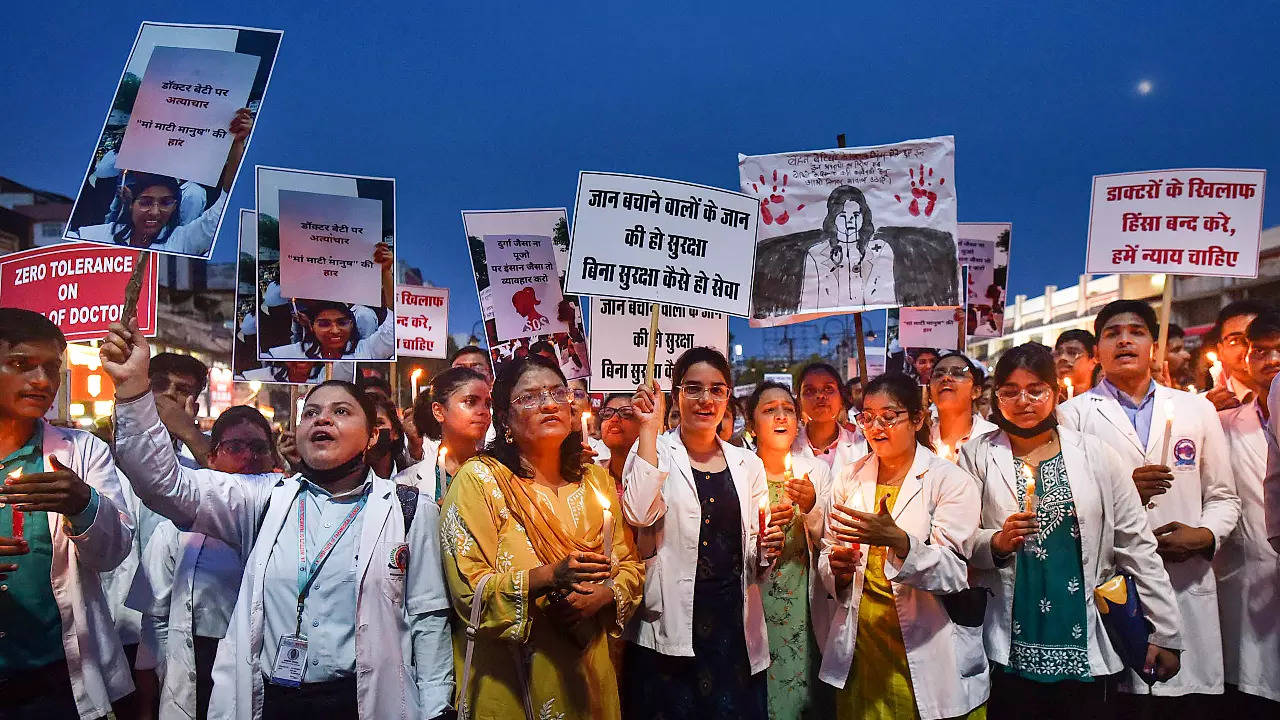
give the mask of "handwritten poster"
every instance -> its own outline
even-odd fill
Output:
[[[520,234],[490,234],[483,237],[498,339],[507,340],[568,331],[568,325],[556,315],[555,310],[563,299],[557,272],[551,236]]]
[[[592,392],[630,392],[643,382],[647,363],[651,306],[649,302],[602,298],[591,301],[589,342],[592,370],[589,385]],[[663,390],[671,390],[671,374],[676,360],[687,350],[696,346],[710,346],[728,355],[728,329],[726,316],[720,313],[664,304],[660,310],[659,330],[655,336],[655,376]]]
[[[1094,176],[1086,264],[1088,273],[1159,273],[1256,278],[1257,274],[1266,170],[1240,169],[1180,169],[1113,174]]]
[[[375,246],[382,236],[382,209],[380,200],[286,190],[279,192],[281,257],[280,262],[281,292],[286,296],[349,302],[375,306],[381,302],[381,268],[371,260]]]
[[[645,300],[744,316],[749,314],[759,204],[747,195],[696,184],[633,175],[582,171],[580,175],[565,291],[594,296]]]
[[[217,186],[232,140],[227,128],[237,109],[245,106],[260,60],[257,56],[228,51],[178,47],[155,47],[134,104],[129,125],[125,132],[116,164],[120,168],[186,178],[207,186]]]
[[[740,185],[759,202],[761,223],[755,262],[752,326],[770,326],[802,321],[828,314],[902,306],[951,307],[962,305],[956,247],[957,219],[953,137],[946,136],[884,145],[739,157]]]
[[[397,354],[410,357],[439,358],[447,357],[449,290],[444,288],[398,285],[396,291],[398,313],[396,330]]]
[[[1011,232],[1011,223],[959,223],[958,262],[966,269],[965,282],[967,297],[967,335],[972,337],[992,338],[1002,336],[1007,289]]]

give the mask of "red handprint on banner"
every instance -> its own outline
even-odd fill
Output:
[[[911,201],[908,208],[909,213],[913,216],[919,216],[922,211],[920,206],[921,200],[926,201],[922,212],[926,216],[931,216],[937,200],[937,193],[932,190],[934,172],[932,167],[927,168],[921,163],[917,177],[917,169],[909,169],[911,190]],[[939,178],[938,182],[940,186],[945,184],[945,178]],[[895,198],[898,202],[902,202],[902,197],[895,194]]]
[[[782,225],[787,223],[790,218],[787,210],[782,208],[785,198],[789,176],[784,172],[780,188],[778,181],[778,174],[776,168],[772,174],[772,183],[767,182],[763,174],[758,177],[758,183],[752,183],[753,190],[759,195],[763,186],[770,186],[769,192],[761,201],[761,219],[766,224],[775,224]],[[774,215],[775,210],[769,206],[773,205],[783,209],[780,214]],[[796,206],[795,210],[799,211],[805,207],[803,203]]]

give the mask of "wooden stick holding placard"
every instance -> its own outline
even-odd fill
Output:
[[[860,386],[864,389],[869,379],[868,376],[868,368],[865,351],[865,343],[861,312],[853,313],[856,338],[855,337],[858,359]],[[836,138],[838,148],[846,148],[846,137],[844,133],[839,133]]]
[[[656,380],[655,373],[655,359],[657,346],[656,335],[658,331],[660,312],[660,303],[651,303],[652,306],[649,330],[648,341],[646,380],[647,385],[651,387]]]
[[[121,323],[127,328],[131,320],[136,320],[137,306],[150,253],[141,249],[136,259],[133,270],[125,288],[124,301],[121,317]]]
[[[1167,351],[1168,332],[1170,321],[1172,299],[1173,275],[1165,273],[1161,302],[1159,320],[1158,353],[1155,367],[1158,374],[1163,375],[1164,366],[1166,361]]]

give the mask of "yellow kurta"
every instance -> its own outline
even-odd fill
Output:
[[[572,632],[543,613],[547,599],[529,600],[529,571],[541,565],[522,527],[510,513],[490,468],[475,458],[459,469],[443,501],[441,528],[444,570],[456,616],[454,626],[455,680],[460,683],[466,643],[464,629],[469,618],[476,584],[485,574],[494,573],[484,589],[483,608],[475,646],[467,701],[474,718],[504,720],[525,716],[516,657],[527,657],[531,704],[536,717],[554,720],[620,718],[618,683],[608,650],[607,635],[617,637],[643,596],[644,567],[637,554],[633,534],[621,516],[616,487],[607,470],[593,464],[584,469],[583,481],[555,491],[536,485],[536,496],[544,512],[560,519],[567,532],[584,541],[601,535],[604,514],[595,494],[596,489],[609,499],[614,519],[613,553],[617,564],[614,582],[616,612],[602,611],[593,623],[587,623]]]

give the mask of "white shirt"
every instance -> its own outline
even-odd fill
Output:
[[[194,221],[177,227],[161,241],[153,242],[146,248],[152,251],[204,257],[208,257],[214,242],[214,236],[226,205],[228,196],[225,191],[220,193],[219,198]],[[81,240],[116,245],[112,231],[113,222],[84,227],[70,231],[68,237]]]

